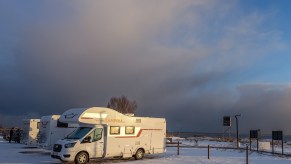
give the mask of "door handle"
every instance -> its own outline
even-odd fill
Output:
[[[102,143],[104,142],[100,142],[98,143]]]

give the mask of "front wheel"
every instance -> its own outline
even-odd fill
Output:
[[[143,149],[139,149],[136,151],[135,158],[137,160],[141,160],[144,156],[144,150]]]
[[[81,152],[77,154],[75,158],[75,164],[86,164],[88,160],[89,157],[88,157],[87,153],[83,152]]]

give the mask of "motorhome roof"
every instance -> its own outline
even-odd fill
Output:
[[[40,121],[40,119],[23,119],[23,122],[29,122]]]
[[[114,110],[109,108],[99,107],[92,107],[90,108],[76,108],[70,109],[62,114],[60,118],[60,121],[66,123],[77,123],[75,122],[82,123],[92,123],[92,120],[101,120],[106,119],[110,114],[110,117],[126,117],[126,116]],[[88,121],[89,120],[91,121]]]
[[[41,121],[44,120],[58,119],[59,119],[60,115],[46,115],[48,116],[43,116],[41,117]]]
[[[136,117],[128,116],[118,112],[115,110],[109,108],[101,107],[92,107],[90,108],[76,108],[70,109],[62,114],[60,118],[60,121],[66,123],[70,123],[89,124],[117,124],[127,122],[136,122],[136,119],[143,119],[147,117]]]

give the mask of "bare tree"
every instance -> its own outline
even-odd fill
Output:
[[[132,101],[128,100],[126,96],[122,96],[120,97],[112,97],[109,102],[107,106],[107,107],[115,110],[121,113],[125,114],[129,113],[133,113],[135,112],[137,108],[137,104],[136,101]]]

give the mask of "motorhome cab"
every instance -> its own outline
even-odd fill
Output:
[[[90,108],[85,108],[71,109],[62,114],[60,121],[66,123],[79,123],[79,128],[69,135],[68,135],[66,139],[59,140],[54,146],[51,154],[52,158],[57,158],[63,161],[75,161],[75,163],[84,163],[88,162],[90,158],[97,158],[120,157],[126,158],[135,157],[135,159],[142,159],[145,154],[151,154],[164,153],[166,145],[166,120],[163,118],[135,117],[122,114],[112,109],[100,107],[94,107]]]
[[[61,139],[65,138],[68,134],[72,133],[78,126],[78,124],[67,123],[63,123],[59,121],[60,115],[50,115],[46,116],[42,116],[40,120],[40,126],[38,140],[39,146],[45,149],[51,150],[53,145],[60,139]]]

